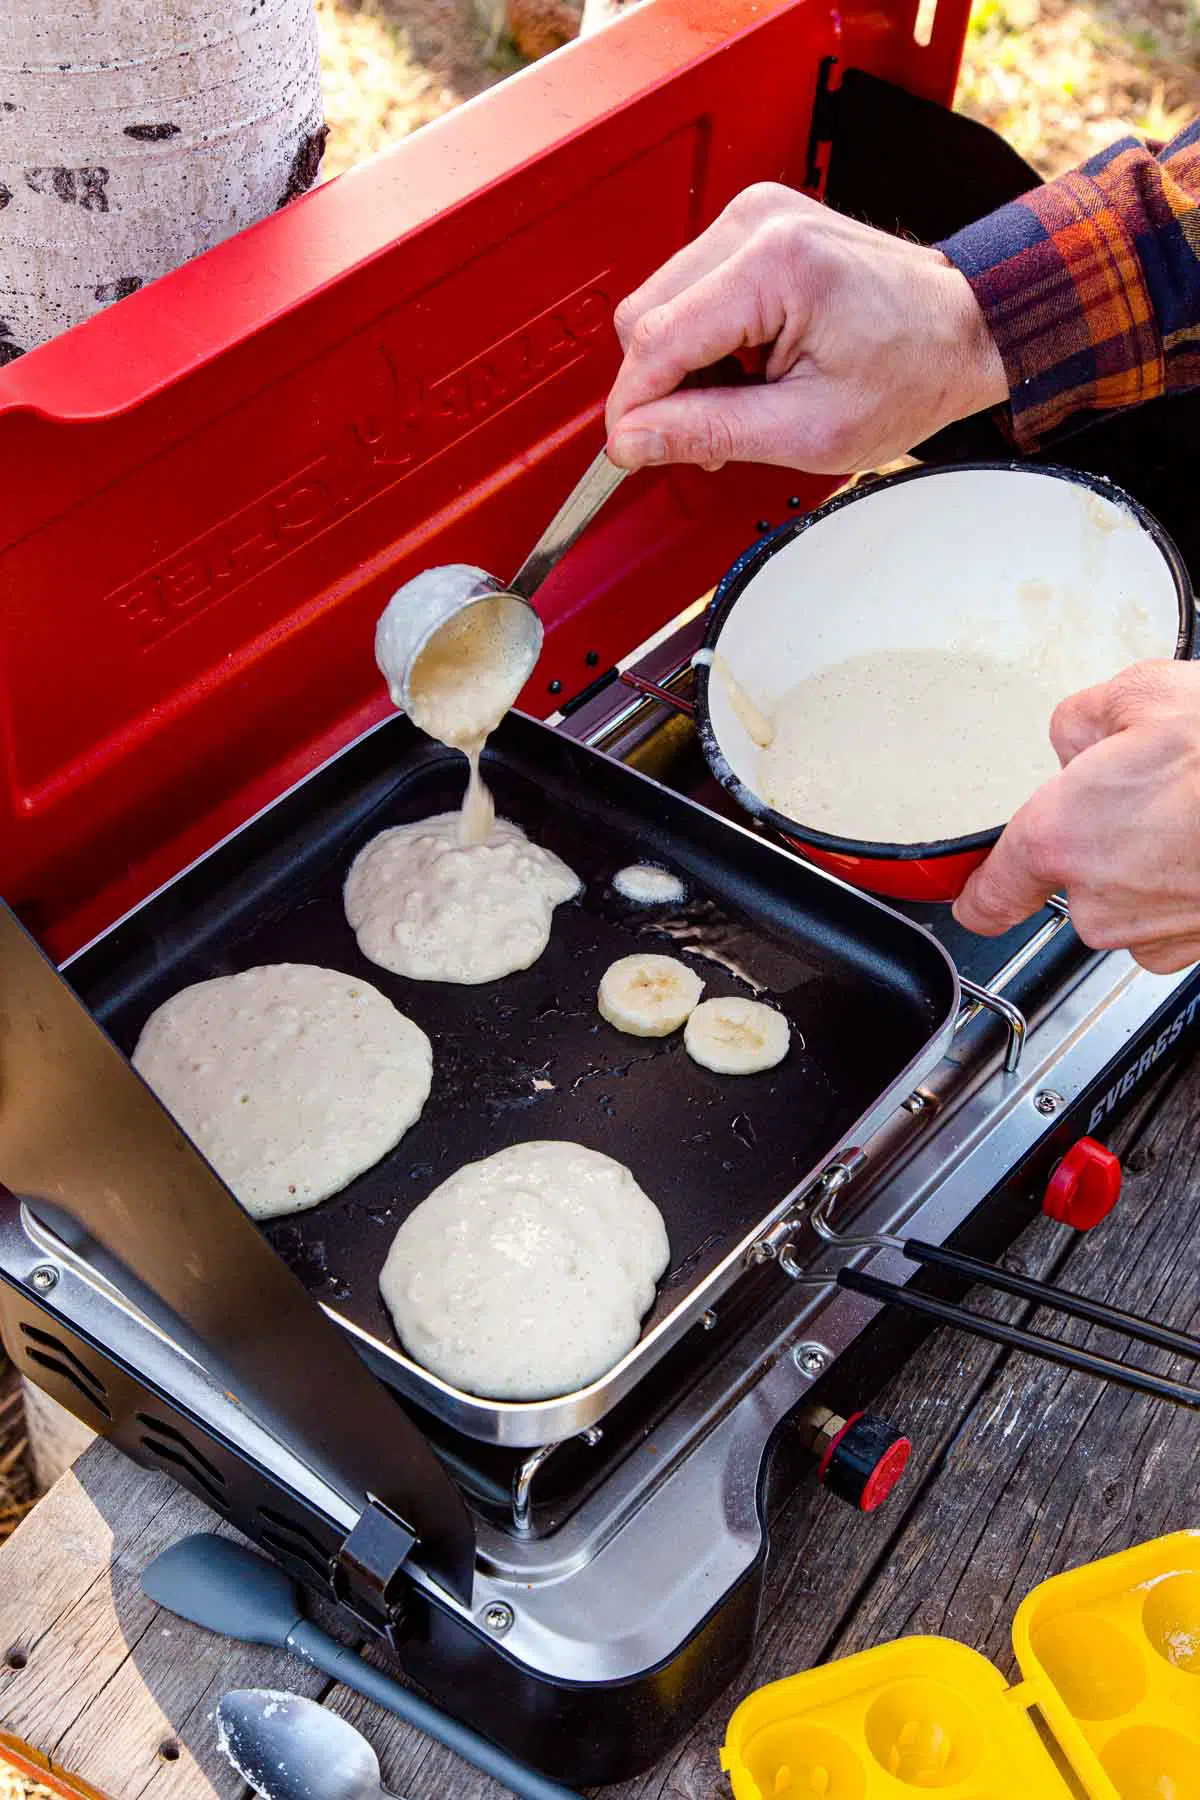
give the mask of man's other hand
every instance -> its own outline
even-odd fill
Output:
[[[997,935],[1037,911],[1053,891],[1067,890],[1074,927],[1085,943],[1096,949],[1127,948],[1146,969],[1166,975],[1200,960],[1200,665],[1170,661],[1135,664],[1112,680],[1067,699],[1055,710],[1050,734],[1063,768],[1016,813],[986,862],[972,876],[953,911],[961,924],[982,935]]]

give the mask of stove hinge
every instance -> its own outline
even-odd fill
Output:
[[[404,1566],[418,1539],[399,1516],[374,1496],[368,1495],[367,1505],[334,1559],[333,1584],[338,1601],[373,1634],[394,1631],[402,1620],[404,1590]]]

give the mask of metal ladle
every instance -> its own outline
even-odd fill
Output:
[[[486,605],[494,610],[498,627],[510,649],[503,666],[522,671],[509,699],[514,701],[535,668],[542,647],[543,626],[530,601],[546,576],[577,539],[630,471],[615,467],[602,451],[589,467],[507,586],[479,567],[468,565],[443,565],[423,571],[396,591],[378,622],[375,643],[377,661],[388,682],[392,701],[403,713],[412,711],[412,676],[419,658],[442,629],[468,609]]]
[[[393,704],[402,712],[412,712],[412,677],[419,659],[442,630],[468,610],[485,605],[494,609],[498,640],[502,633],[510,653],[502,659],[504,668],[521,671],[508,703],[513,702],[535,669],[543,641],[543,626],[531,602],[545,578],[581,535],[629,472],[613,465],[603,450],[592,462],[507,586],[483,569],[470,565],[442,565],[423,571],[396,591],[378,622],[375,640],[376,660],[388,683]],[[736,357],[730,356],[709,367],[686,376],[679,386],[686,389],[740,386],[762,382],[763,375],[747,371]]]

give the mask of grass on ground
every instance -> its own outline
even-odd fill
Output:
[[[958,101],[962,109],[1001,132],[1043,175],[1055,175],[1131,129],[1162,140],[1200,108],[1200,0],[977,0],[971,16]],[[325,173],[337,174],[503,77],[514,61],[502,51],[489,60],[473,0],[317,0],[328,115],[332,131]]]

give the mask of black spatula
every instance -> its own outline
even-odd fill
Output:
[[[526,1800],[580,1800],[578,1795],[528,1768],[468,1728],[373,1668],[352,1650],[343,1647],[303,1616],[299,1590],[283,1572],[245,1547],[212,1534],[196,1534],[166,1549],[147,1567],[142,1576],[142,1589],[153,1602],[201,1627],[232,1639],[292,1650],[335,1679],[413,1725]]]

